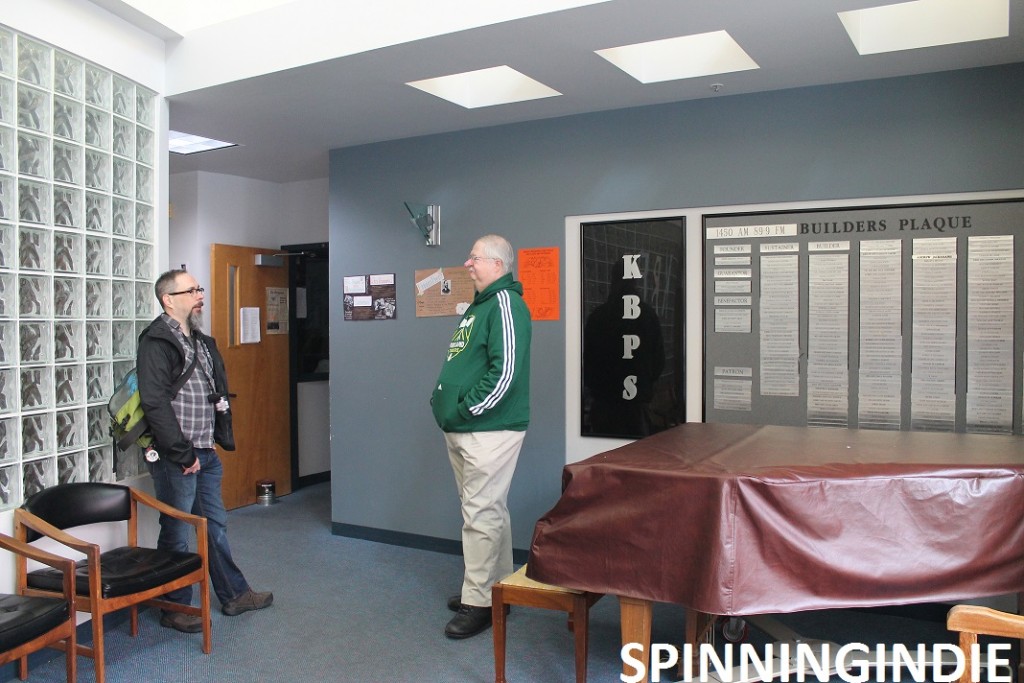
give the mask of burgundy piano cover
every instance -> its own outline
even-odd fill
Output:
[[[680,604],[709,614],[736,615],[954,600],[1024,591],[1024,443],[1022,437],[690,423],[565,467],[561,500],[536,523],[527,574],[538,581],[584,590]]]

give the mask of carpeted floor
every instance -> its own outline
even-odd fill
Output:
[[[112,626],[106,637],[108,655],[106,671],[108,683],[217,683],[334,681],[356,683],[386,681],[417,683],[447,682],[486,683],[494,680],[491,631],[461,642],[445,638],[441,630],[450,616],[444,602],[461,584],[461,557],[335,536],[331,532],[329,484],[320,484],[280,498],[273,506],[251,506],[230,513],[229,534],[236,559],[256,590],[274,590],[275,602],[270,609],[233,617],[213,614],[213,653],[202,655],[200,635],[186,635],[160,627],[152,609],[142,613],[139,637],[131,639],[125,621]],[[563,613],[518,607],[511,612],[508,624],[508,680],[517,683],[574,682],[573,642]],[[780,620],[804,636],[843,642],[953,642],[940,620],[846,610],[783,616]],[[618,605],[613,598],[604,598],[592,608],[588,681],[620,681]],[[682,609],[668,605],[656,605],[652,642],[680,643],[684,627]],[[30,682],[64,681],[63,654],[48,650],[49,661],[32,665]],[[80,682],[95,681],[91,660],[78,658]],[[765,635],[752,628],[750,642],[767,642]],[[7,666],[0,680],[16,680],[11,666]]]

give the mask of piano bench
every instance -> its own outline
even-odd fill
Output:
[[[492,586],[492,613],[495,665],[495,683],[505,683],[506,606],[513,605],[559,610],[568,612],[568,629],[574,633],[576,683],[585,683],[587,662],[589,608],[604,595],[582,591],[542,583],[526,577],[526,564],[516,572]]]

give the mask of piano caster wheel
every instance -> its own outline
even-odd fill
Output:
[[[749,630],[747,622],[743,619],[739,617],[720,617],[718,624],[719,630],[723,638],[727,641],[733,643],[743,642],[747,639]]]

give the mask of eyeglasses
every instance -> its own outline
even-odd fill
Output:
[[[187,294],[194,296],[201,294],[205,292],[205,288],[201,287],[193,287],[186,290],[175,292],[171,292],[167,294],[172,296],[176,295]]]
[[[470,255],[466,260],[476,263],[482,260],[487,260],[498,261],[502,260],[500,258],[479,256],[474,255]]]

